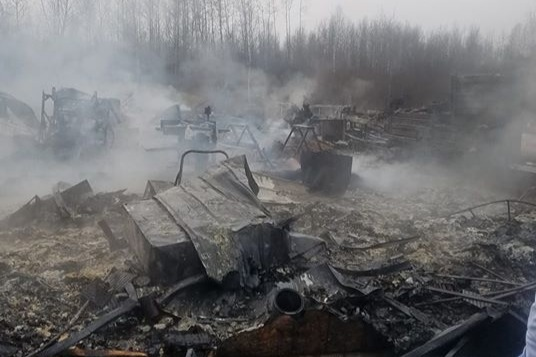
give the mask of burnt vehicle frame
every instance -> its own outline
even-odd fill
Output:
[[[79,156],[95,150],[108,150],[113,146],[115,139],[114,127],[121,122],[120,100],[112,98],[100,98],[96,91],[93,96],[73,88],[65,88],[57,89],[53,87],[50,94],[42,92],[41,111],[41,119],[39,131],[39,142],[52,150],[56,156]],[[47,104],[52,103],[51,109]]]

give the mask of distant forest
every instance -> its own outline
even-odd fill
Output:
[[[340,11],[326,15],[326,20],[314,29],[304,29],[301,25],[301,15],[296,17],[296,7],[300,7],[300,1],[283,0],[0,0],[0,40],[24,35],[46,43],[58,38],[75,38],[87,48],[98,48],[103,44],[114,45],[137,60],[141,71],[148,70],[158,61],[166,72],[161,80],[183,91],[194,90],[197,84],[185,71],[184,63],[190,63],[210,54],[216,58],[230,58],[249,69],[263,71],[273,86],[283,86],[291,78],[297,75],[312,79],[316,84],[309,100],[324,103],[346,103],[364,101],[369,105],[382,106],[391,98],[405,98],[407,102],[416,105],[435,100],[447,99],[451,74],[496,73],[508,74],[536,68],[536,15],[530,15],[508,33],[498,38],[489,38],[476,28],[440,28],[430,32],[390,17],[352,21],[351,16]],[[219,68],[216,62],[210,73],[215,73]]]

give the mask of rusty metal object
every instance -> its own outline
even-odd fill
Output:
[[[351,156],[344,155],[329,151],[321,151],[317,152],[311,151],[303,151],[300,157],[300,162],[302,173],[302,179],[305,185],[315,191],[319,191],[327,193],[341,194],[345,192],[348,188],[351,180],[353,160]]]
[[[299,319],[286,315],[281,315],[258,329],[241,333],[223,342],[218,351],[218,356],[228,357],[226,356],[241,357],[246,356],[273,357],[332,354],[356,352],[366,352],[371,353],[384,351],[385,344],[378,334],[369,326],[359,320],[342,321],[335,316],[325,311],[306,311]]]
[[[204,155],[217,154],[221,154],[225,156],[227,160],[229,159],[229,155],[224,151],[220,150],[188,150],[182,154],[180,161],[180,168],[178,173],[174,182],[175,186],[179,186],[181,184],[183,173],[184,163],[185,157],[191,154],[200,154]]]

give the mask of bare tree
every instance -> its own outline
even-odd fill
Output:
[[[67,29],[67,27],[73,16],[73,13],[75,0],[41,0],[41,6],[45,20],[47,24],[53,35],[64,36]]]
[[[26,0],[9,0],[9,4],[12,10],[16,29],[20,29],[22,23],[27,13],[28,7],[28,1]]]

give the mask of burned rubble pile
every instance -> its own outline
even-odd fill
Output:
[[[12,356],[117,356],[201,355],[224,356],[294,356],[358,353],[368,356],[463,356],[470,355],[501,356],[514,355],[522,349],[526,317],[536,289],[535,251],[536,209],[528,202],[480,196],[449,187],[426,190],[413,195],[392,195],[365,188],[351,189],[342,197],[305,190],[300,184],[263,173],[251,171],[244,155],[226,160],[198,177],[177,184],[150,182],[144,198],[119,192],[94,194],[87,180],[72,187],[57,186],[50,197],[37,197],[2,222],[0,238],[6,249],[0,253],[0,301],[5,308],[0,314],[0,352]],[[475,208],[475,198],[492,204]],[[491,336],[499,336],[510,343],[501,345]]]

